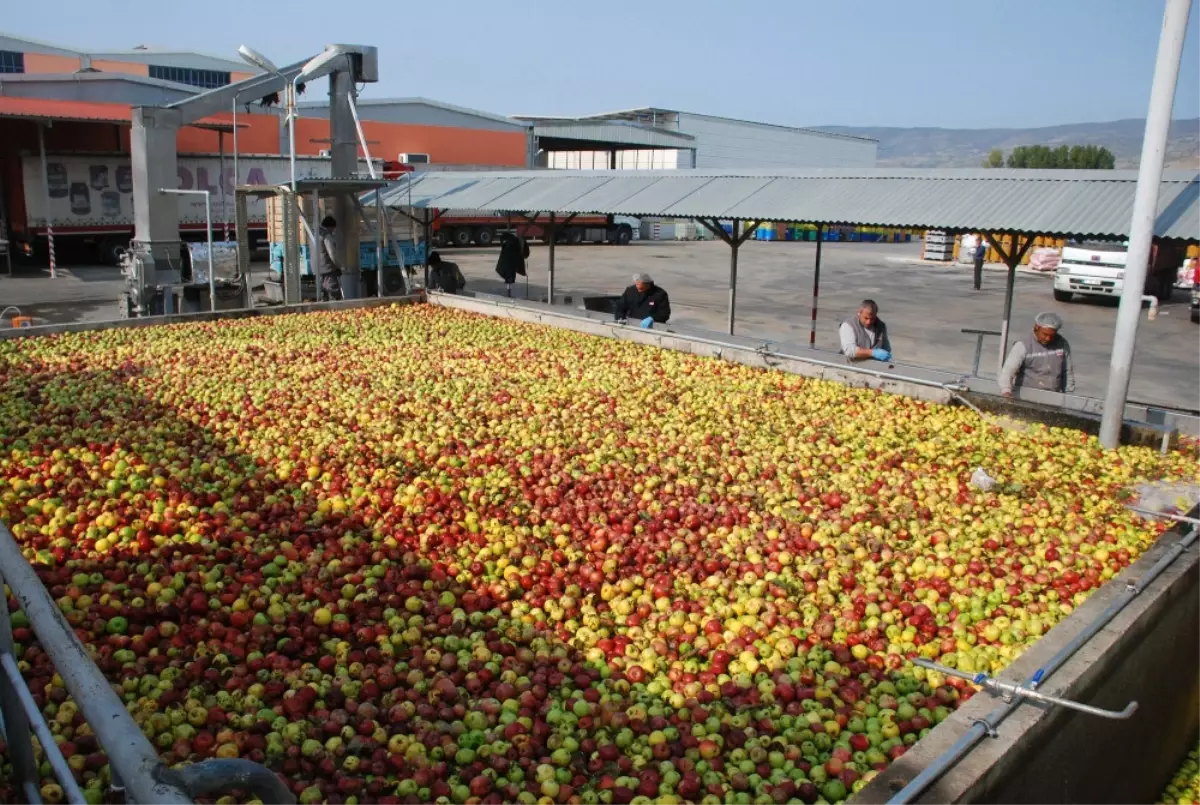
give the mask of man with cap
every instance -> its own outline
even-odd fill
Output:
[[[1000,372],[999,380],[1002,396],[1012,397],[1014,385],[1054,392],[1071,392],[1075,385],[1069,343],[1059,333],[1063,323],[1057,313],[1043,312],[1036,316],[1032,333],[1017,341],[1011,348]]]
[[[667,292],[656,285],[650,275],[643,273],[633,275],[634,283],[626,289],[616,304],[615,316],[619,320],[637,320],[642,328],[651,328],[655,323],[664,324],[670,319],[670,306]]]
[[[872,359],[883,362],[892,361],[891,347],[886,324],[878,316],[878,305],[872,299],[864,299],[856,313],[841,324],[839,328],[839,338],[841,349],[846,358],[852,361]]]

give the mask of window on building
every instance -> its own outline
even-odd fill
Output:
[[[149,77],[156,79],[194,86],[204,89],[211,89],[231,84],[231,73],[209,70],[149,65]]]
[[[0,50],[0,73],[7,73],[9,74],[25,72],[24,61],[24,53],[18,52]]]

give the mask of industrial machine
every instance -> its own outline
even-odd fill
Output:
[[[377,50],[372,46],[333,44],[312,59],[279,68],[249,48],[242,49],[244,57],[263,68],[264,73],[165,106],[134,108],[131,138],[131,164],[134,197],[150,200],[178,192],[176,140],[178,128],[201,118],[228,111],[239,101],[284,91],[288,101],[293,166],[291,185],[295,186],[295,85],[329,75],[330,177],[335,180],[356,178],[358,163],[357,113],[354,103],[357,84],[378,81]],[[200,279],[180,240],[178,203],[139,204],[135,210],[135,236],[121,265],[127,286],[120,306],[127,316],[159,315],[164,313],[220,309],[215,272]],[[364,188],[351,183],[333,190],[328,202],[339,222],[343,290],[347,299],[362,295],[358,226],[361,217],[356,195]],[[229,280],[242,294],[236,306],[247,303],[248,286],[248,255],[239,254],[235,263],[240,269]]]

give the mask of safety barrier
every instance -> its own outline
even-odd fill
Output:
[[[33,740],[34,735],[62,790],[62,801],[83,805],[87,802],[20,672],[4,585],[6,584],[70,694],[109,759],[113,788],[124,791],[126,802],[169,805],[192,803],[193,798],[241,788],[270,805],[296,802],[290,790],[271,770],[245,759],[212,759],[176,769],[167,768],[96,665],[27,560],[7,527],[0,522],[0,716],[17,787],[27,803],[43,803]]]

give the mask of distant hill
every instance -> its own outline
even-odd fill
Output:
[[[1017,145],[1082,145],[1093,144],[1107,147],[1116,157],[1116,168],[1135,168],[1139,160],[1145,123],[1144,119],[1127,119],[1110,122],[1076,124],[1024,129],[971,129],[813,126],[819,130],[873,138],[879,140],[878,163],[880,167],[949,167],[956,168],[979,167],[991,148],[1002,148],[1006,155]],[[1200,119],[1173,120],[1168,140],[1167,167],[1200,169]]]

